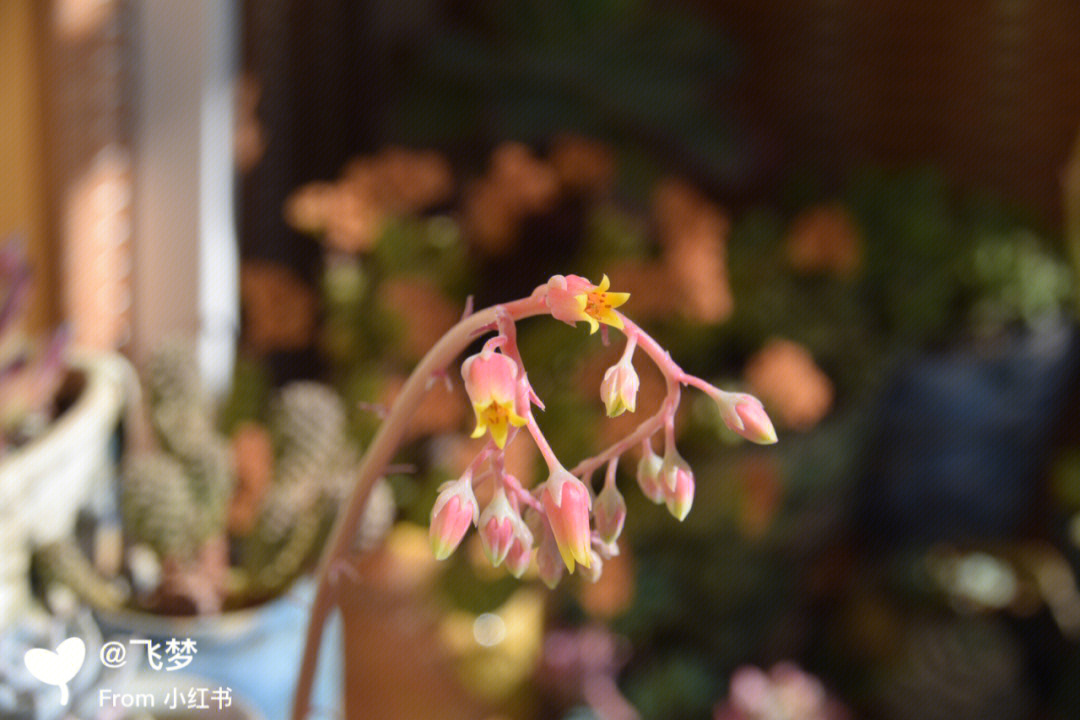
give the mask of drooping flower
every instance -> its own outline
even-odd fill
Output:
[[[662,485],[661,474],[664,460],[649,447],[639,462],[636,476],[638,484],[644,494],[652,503],[659,504],[665,502],[665,493]]]
[[[560,550],[549,525],[544,520],[543,536],[536,556],[539,575],[542,580],[549,589],[554,589],[560,581],[565,571],[564,564],[560,557]]]
[[[455,550],[462,540],[470,525],[476,523],[478,518],[478,507],[472,488],[472,475],[467,473],[459,479],[445,483],[440,487],[438,496],[432,509],[429,533],[433,553],[438,560],[444,560]]]
[[[601,384],[600,394],[609,417],[617,417],[626,411],[634,412],[636,407],[636,398],[640,382],[631,362],[624,358],[607,370]]]
[[[620,535],[624,525],[627,511],[625,500],[613,482],[606,485],[597,496],[594,513],[597,531],[601,540],[606,543],[614,543]]]
[[[509,501],[503,488],[499,486],[491,501],[480,516],[478,527],[483,548],[492,565],[497,566],[505,560],[517,540],[527,550],[531,548],[532,536],[521,517]],[[527,565],[528,556],[526,552],[525,556]]]
[[[509,357],[486,347],[480,353],[465,360],[461,368],[466,391],[473,406],[477,423],[471,437],[478,438],[488,430],[499,449],[504,448],[509,431],[509,426],[520,427],[526,424],[526,419],[518,414],[516,406],[518,373],[517,364]]]
[[[529,567],[532,557],[533,535],[523,523],[517,530],[522,534],[515,534],[505,559],[505,565],[508,571],[516,578],[520,578]]]
[[[573,573],[576,562],[588,567],[590,560],[589,554],[590,540],[589,512],[591,508],[591,502],[588,490],[582,482],[560,466],[548,478],[541,493],[541,500],[561,556],[569,571]]]
[[[512,518],[514,514],[503,489],[499,487],[496,491],[491,501],[480,516],[478,526],[482,546],[487,557],[493,566],[498,566],[505,559],[513,539],[513,525]]]
[[[592,285],[587,279],[574,275],[567,276],[555,275],[549,281],[547,287],[546,302],[553,317],[571,325],[581,321],[589,322],[590,334],[597,332],[600,322],[619,329],[623,328],[622,318],[614,310],[629,300],[629,293],[621,292],[609,292],[610,281],[605,273],[599,285]]]
[[[693,503],[695,484],[692,471],[688,464],[675,450],[669,449],[665,454],[661,474],[662,478],[661,485],[668,510],[675,518],[681,521],[685,519],[690,510]]]
[[[582,565],[582,575],[586,581],[592,583],[598,582],[602,574],[603,568],[603,560],[599,553],[594,549],[589,549],[589,557],[590,561],[588,565]]]

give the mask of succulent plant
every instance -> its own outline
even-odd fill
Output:
[[[234,434],[247,433],[244,443],[233,442],[219,431],[213,402],[201,381],[192,349],[183,342],[169,341],[152,356],[146,366],[145,393],[157,447],[135,451],[124,462],[120,482],[120,512],[126,546],[156,559],[150,584],[136,582],[132,599],[139,607],[170,613],[209,612],[253,603],[281,593],[302,572],[323,541],[338,506],[347,493],[359,456],[348,435],[348,419],[344,404],[334,391],[316,382],[295,382],[283,388],[270,404],[270,422],[235,424]],[[71,542],[53,544],[38,552],[37,561],[43,577],[66,584],[97,607],[112,607],[123,602],[116,584],[101,575]],[[369,545],[386,531],[395,509],[389,487],[382,486],[357,541]],[[134,554],[129,554],[129,570],[135,577]],[[239,565],[230,569],[229,557],[239,558]]]
[[[50,420],[55,398],[64,376],[65,366],[63,360],[69,334],[63,326],[55,332],[43,353],[35,358],[33,342],[21,332],[22,317],[32,282],[32,271],[23,241],[17,236],[10,236],[0,246],[0,454],[31,439],[42,432]]]

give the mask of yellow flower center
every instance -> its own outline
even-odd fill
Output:
[[[586,294],[586,305],[584,309],[585,313],[597,319],[601,318],[608,312],[614,309],[613,304],[609,301],[607,292],[592,291]]]
[[[496,402],[491,402],[482,412],[483,421],[486,426],[497,426],[508,422],[509,418],[509,412],[507,406],[501,404]]]

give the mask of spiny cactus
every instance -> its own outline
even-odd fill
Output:
[[[231,443],[217,430],[211,401],[200,380],[193,353],[182,343],[171,342],[155,353],[146,367],[146,397],[159,448],[140,451],[126,459],[120,481],[120,506],[126,543],[151,548],[161,565],[160,586],[152,592],[136,593],[135,602],[161,612],[205,612],[248,605],[279,594],[296,578],[324,540],[337,509],[352,484],[359,456],[348,435],[347,410],[331,388],[314,382],[296,382],[283,389],[273,403],[259,463],[238,463]],[[99,607],[116,604],[106,593],[107,583],[89,563],[73,564],[62,548],[38,556],[44,575],[65,583]],[[395,508],[389,487],[383,485],[365,520],[357,542],[370,546],[382,536],[392,520]],[[270,484],[266,491],[246,492],[240,480],[255,470]],[[230,511],[247,502],[252,523],[230,523]],[[229,554],[240,557],[240,566],[228,572]]]
[[[192,345],[180,339],[170,339],[163,344],[148,361],[145,373],[145,380],[151,406],[155,407],[177,400],[182,400],[203,411],[204,417],[211,417],[212,405],[209,394],[202,383]]]
[[[125,533],[130,542],[148,545],[162,557],[189,557],[193,555],[200,540],[204,539],[198,520],[198,508],[192,494],[191,483],[182,463],[176,458],[161,452],[153,452],[130,458],[121,477],[121,509]]]
[[[67,586],[79,597],[90,603],[96,608],[117,609],[123,605],[126,593],[122,587],[117,583],[102,576],[72,539],[66,538],[44,546],[37,551],[35,562],[40,569],[44,580],[48,582],[59,582]]]
[[[296,522],[299,515],[310,512],[324,499],[339,500],[343,497],[350,473],[357,461],[357,453],[347,437],[347,416],[341,399],[330,389],[318,383],[302,381],[285,386],[275,404],[270,424],[279,457],[274,485],[269,494],[259,525],[259,532],[272,542],[279,541]]]

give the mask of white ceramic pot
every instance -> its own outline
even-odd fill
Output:
[[[97,489],[108,487],[115,472],[116,458],[113,440],[128,394],[136,377],[129,363],[119,355],[82,353],[76,351],[71,354],[70,366],[84,376],[85,382],[78,398],[49,428],[44,434],[0,460],[0,535],[6,557],[0,568],[0,628],[7,626],[29,599],[25,569],[31,548],[69,535],[73,529],[78,510]]]

